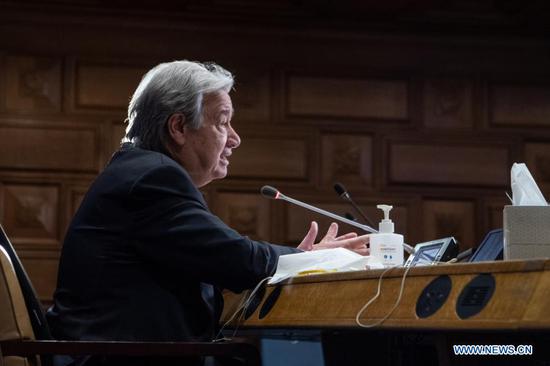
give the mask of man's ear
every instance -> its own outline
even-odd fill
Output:
[[[167,124],[168,132],[172,140],[175,143],[182,147],[186,140],[186,132],[187,130],[185,126],[185,116],[180,113],[173,113],[169,118]]]

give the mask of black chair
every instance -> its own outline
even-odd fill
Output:
[[[137,342],[115,341],[61,341],[53,340],[40,302],[25,270],[5,232],[0,224],[0,365],[20,365],[40,363],[44,366],[52,365],[52,355],[91,356],[120,356],[143,357],[173,357],[175,365],[179,359],[188,359],[206,356],[216,356],[237,359],[250,366],[261,365],[260,353],[255,345],[244,339],[237,339],[221,342]]]

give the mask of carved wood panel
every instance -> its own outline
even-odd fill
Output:
[[[80,206],[89,187],[89,185],[80,185],[74,186],[69,187],[68,192],[69,194],[67,208],[67,215],[70,219],[74,216]]]
[[[33,112],[59,112],[61,108],[61,98],[62,94],[61,81],[61,58],[32,57],[28,56],[7,56],[5,63],[5,93],[6,97],[5,104],[7,109],[26,113]]]
[[[529,170],[533,176],[545,198],[548,202],[550,199],[550,143],[539,143],[531,142],[525,144],[525,150],[524,154],[525,158],[525,162]]]
[[[48,251],[41,251],[23,250],[17,249],[18,254],[25,269],[30,278],[39,298],[44,306],[50,305],[52,301],[51,300],[56,286],[59,256],[56,252]]]
[[[546,85],[523,85],[503,84],[493,83],[489,89],[489,105],[491,122],[497,125],[526,126],[533,125],[550,126],[550,86]]]
[[[449,128],[468,129],[473,127],[473,89],[472,82],[467,79],[449,79],[440,78],[426,80],[423,93],[424,101],[424,122],[427,127],[436,128]]]
[[[352,134],[327,134],[322,134],[321,141],[321,160],[322,186],[332,186],[335,182],[339,181],[346,185],[363,188],[371,187],[373,183],[373,144],[372,137],[368,135]]]
[[[503,228],[503,209],[505,205],[511,204],[504,195],[499,198],[486,199],[484,207],[487,216],[486,219],[486,231],[496,229]]]
[[[308,146],[303,138],[291,136],[247,136],[243,133],[241,136],[242,142],[240,146],[234,150],[230,159],[229,176],[233,178],[254,178],[277,179],[300,180],[304,181],[308,179]]]
[[[129,101],[134,91],[142,77],[148,69],[147,67],[128,66],[124,66],[116,64],[98,64],[81,62],[76,65],[74,85],[75,90],[74,101],[74,105],[75,109],[96,109],[100,110],[111,109],[126,109]]]
[[[496,146],[492,147],[467,145],[457,146],[444,145],[441,141],[432,144],[397,142],[390,143],[389,150],[389,181],[393,184],[397,183],[408,184],[420,184],[424,183],[437,184],[460,185],[503,186],[507,184],[509,173],[509,165],[508,150],[504,147]]]
[[[12,242],[16,247],[35,246],[42,247],[57,246],[59,239],[59,186],[55,185],[16,183],[0,183],[0,191],[2,195],[2,223]]]
[[[4,121],[0,120],[0,135],[2,139],[0,146],[0,169],[34,170],[57,171],[69,171],[87,173],[95,173],[99,171],[101,153],[98,141],[98,130],[96,126],[79,123],[51,123],[22,120],[14,120]]]
[[[216,196],[212,206],[213,211],[226,223],[241,234],[246,235],[256,240],[266,240],[270,238],[270,225],[271,217],[269,201],[255,193],[220,192]]]
[[[423,206],[424,232],[425,241],[452,236],[459,242],[459,250],[462,251],[468,248],[478,245],[475,234],[475,206],[473,202],[465,201],[437,200],[425,200]]]
[[[271,117],[271,91],[270,74],[266,71],[256,70],[237,65],[235,84],[233,93],[231,93],[234,107],[237,112],[235,118],[238,121],[249,121],[255,123],[268,123]]]
[[[356,119],[366,119],[370,118],[394,120],[408,120],[408,83],[404,80],[394,80],[351,78],[294,76],[290,75],[287,80],[286,109],[288,116],[321,117],[338,117]]]

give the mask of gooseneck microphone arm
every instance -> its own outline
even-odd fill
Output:
[[[372,222],[360,208],[351,197],[350,195],[342,184],[338,182],[334,184],[334,188],[337,194],[343,199],[350,203],[356,212],[364,219],[367,224],[371,226],[375,226]]]
[[[343,199],[351,203],[353,207],[362,217],[370,226],[375,226],[362,210],[357,206],[345,188],[342,184],[338,182],[334,184],[334,188],[337,194]],[[404,248],[407,253],[414,253],[414,248],[406,243],[403,243]]]
[[[378,233],[378,231],[367,225],[361,224],[357,222],[334,214],[297,200],[284,195],[275,188],[267,185],[262,187],[260,191],[263,196],[270,199],[280,199],[299,206],[315,212],[320,214],[326,216],[330,217],[338,221],[346,223],[350,225],[371,233]],[[408,244],[404,243],[404,248],[406,252],[410,253],[414,253],[414,248]]]
[[[332,213],[300,201],[287,196],[286,196],[273,187],[269,186],[263,186],[260,191],[263,196],[267,198],[274,199],[280,199],[325,216],[327,216],[333,219],[350,225],[371,233],[377,233],[379,231],[367,225],[361,224],[356,222]]]

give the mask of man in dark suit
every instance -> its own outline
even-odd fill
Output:
[[[121,148],[91,186],[69,227],[64,242],[53,306],[47,314],[54,336],[59,339],[94,340],[135,340],[154,341],[211,340],[215,334],[223,304],[220,289],[224,288],[236,291],[254,287],[259,281],[273,274],[279,256],[300,251],[343,246],[366,255],[367,236],[358,237],[352,233],[336,238],[337,227],[333,225],[322,242],[313,246],[318,229],[314,222],[298,249],[251,240],[234,231],[210,212],[198,189],[212,181],[226,176],[231,152],[240,145],[240,138],[231,125],[233,110],[229,92],[233,84],[233,75],[219,66],[185,61],[159,64],[146,74],[134,94],[129,107],[127,132]]]

